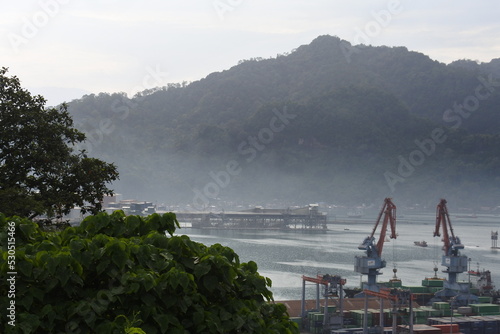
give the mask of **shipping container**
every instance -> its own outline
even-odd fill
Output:
[[[396,281],[392,281],[380,283],[380,285],[381,285],[392,288],[397,287],[402,287],[402,282],[398,280],[394,280]]]
[[[355,321],[355,323],[359,326],[363,326],[364,324],[364,317],[365,311],[363,310],[352,310],[351,312],[351,316]],[[367,326],[370,327],[372,326],[372,316],[370,312],[368,312],[367,315]]]
[[[456,324],[450,324],[432,325],[432,327],[440,328],[443,334],[452,333],[459,333],[460,331],[459,325],[455,323]]]
[[[424,279],[426,280],[422,280],[422,286],[431,287],[438,287],[442,288],[444,284],[444,280],[440,279]]]
[[[479,315],[487,315],[484,313],[488,313],[489,315],[500,314],[500,305],[494,304],[488,304],[484,303],[486,304],[472,304],[468,305],[472,308],[472,312]]]
[[[450,304],[447,302],[435,302],[432,304],[432,308],[439,310],[449,310],[450,308]]]
[[[413,293],[428,293],[428,288],[425,286],[405,286],[404,289],[408,289]]]
[[[336,310],[336,306],[330,305],[332,306],[327,306],[327,313],[334,313]],[[319,312],[324,313],[324,306],[321,306]]]
[[[492,300],[492,297],[486,296],[479,296],[478,299],[478,303],[484,303],[491,304]]]
[[[427,325],[423,324],[417,324],[413,326],[413,333],[416,334],[442,334],[442,333],[441,329]],[[398,333],[409,333],[410,331],[408,326],[406,325],[399,325],[398,328]]]

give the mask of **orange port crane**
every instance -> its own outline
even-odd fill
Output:
[[[468,263],[468,257],[464,255],[460,255],[460,250],[465,248],[461,242],[459,237],[455,235],[451,223],[445,199],[441,199],[436,210],[436,221],[434,237],[441,236],[440,229],[442,230],[442,237],[444,254],[442,257],[442,265],[447,268],[444,272],[448,274],[448,280],[445,281],[443,287],[444,289],[435,293],[433,300],[449,301],[453,298],[455,306],[461,306],[476,302],[478,300],[477,296],[470,294],[468,282],[457,282],[457,275],[467,271]]]
[[[440,229],[441,227],[443,238],[442,236],[444,254],[442,257],[442,265],[448,268],[445,272],[448,273],[448,280],[450,284],[455,284],[456,280],[457,274],[467,271],[468,259],[465,255],[461,256],[459,251],[465,247],[461,242],[459,237],[454,234],[447,207],[447,201],[442,198],[437,206],[436,213],[436,222],[434,234],[434,237],[441,236]]]
[[[356,256],[355,271],[364,274],[368,275],[368,282],[364,289],[375,291],[380,291],[376,284],[376,276],[380,274],[379,269],[386,267],[386,261],[381,258],[383,247],[386,237],[388,224],[390,224],[391,231],[390,238],[394,239],[397,237],[396,230],[396,207],[390,198],[385,198],[383,207],[382,207],[375,225],[370,236],[366,237],[364,241],[358,247],[358,249],[367,251],[364,257]],[[378,241],[376,244],[374,235],[381,221],[383,215],[384,216]]]

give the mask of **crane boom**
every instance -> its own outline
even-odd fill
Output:
[[[441,199],[436,209],[436,224],[435,226],[434,237],[441,236],[439,231],[441,226],[443,234],[442,240],[444,244],[443,248],[445,255],[449,256],[453,255],[454,256],[458,256],[458,250],[465,248],[461,242],[459,237],[455,236],[451,222],[446,204],[447,203],[446,199]]]
[[[379,239],[377,243],[377,247],[378,255],[382,257],[382,252],[384,243],[386,238],[387,225],[390,223],[391,231],[390,239],[396,239],[396,206],[392,202],[391,198],[386,198],[383,206],[381,210],[377,221],[372,232],[371,236],[372,238],[380,221],[382,214],[384,214],[384,218],[381,230]]]

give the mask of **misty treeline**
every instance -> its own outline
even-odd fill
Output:
[[[269,201],[297,204],[320,202],[343,204],[372,203],[390,195],[400,204],[418,203],[433,206],[437,199],[445,197],[454,205],[473,207],[499,205],[500,158],[500,58],[484,64],[462,59],[447,65],[433,60],[421,53],[409,51],[404,47],[376,47],[350,44],[333,36],[320,36],[309,44],[301,46],[284,56],[269,59],[255,58],[192,83],[174,84],[146,91],[130,98],[123,93],[88,95],[68,103],[77,127],[90,138],[82,148],[107,161],[114,161],[119,168],[121,179],[115,188],[126,196],[163,202],[194,204],[195,197],[210,204],[234,202],[264,204]]]

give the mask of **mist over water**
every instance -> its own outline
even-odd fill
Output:
[[[358,287],[360,283],[360,275],[354,271],[355,255],[362,256],[366,254],[357,248],[364,238],[370,234],[376,221],[375,217],[371,222],[365,221],[340,222],[328,225],[327,233],[306,231],[244,230],[222,230],[181,228],[176,233],[188,235],[192,240],[209,245],[217,243],[230,247],[239,255],[241,262],[253,261],[257,263],[261,275],[271,278],[273,284],[271,289],[276,300],[301,299],[302,275],[313,276],[320,274],[339,275],[347,279],[347,287]],[[435,219],[433,215],[423,216],[406,215],[397,222],[396,228],[398,237],[385,242],[382,256],[387,262],[387,267],[380,270],[382,274],[377,278],[379,282],[387,281],[393,277],[393,268],[397,267],[397,277],[401,279],[405,286],[420,286],[423,279],[434,275],[433,267],[438,266],[438,277],[447,278],[446,274],[442,272],[445,268],[441,264],[443,242],[440,237],[433,237]],[[500,289],[500,250],[491,249],[491,232],[500,229],[500,216],[479,216],[475,218],[452,218],[453,229],[456,236],[460,237],[465,247],[460,254],[468,256],[471,269],[486,269],[491,271],[493,283]],[[314,298],[316,289],[308,285],[306,289],[307,298]],[[419,247],[414,245],[414,241],[427,240],[428,247]],[[459,281],[468,281],[468,273],[463,273],[458,276]],[[374,235],[378,241],[380,225]]]

